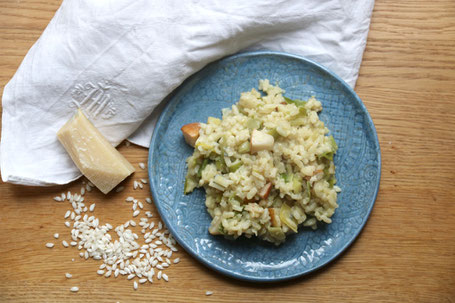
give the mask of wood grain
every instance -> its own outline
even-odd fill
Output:
[[[80,260],[77,251],[60,245],[62,239],[68,239],[69,229],[63,225],[67,204],[52,202],[52,197],[66,190],[77,191],[81,185],[80,180],[64,187],[34,188],[0,183],[0,302],[130,302],[134,301],[185,302],[258,302],[262,301],[279,302],[455,302],[455,136],[453,132],[455,125],[455,4],[454,0],[410,1],[376,1],[371,28],[356,90],[366,105],[375,123],[381,146],[383,163],[380,192],[371,216],[359,238],[340,258],[322,270],[294,281],[276,284],[250,284],[225,278],[201,265],[182,251],[177,252],[182,261],[167,270],[171,281],[145,285],[134,291],[131,282],[123,278],[104,278],[96,275],[97,262]],[[4,86],[14,73],[28,50],[38,38],[60,4],[60,1],[29,0],[19,1],[0,0],[0,86]],[[135,176],[125,182],[125,191],[104,197],[97,192],[88,193],[86,200],[97,203],[96,214],[103,221],[118,224],[130,218],[129,206],[122,201],[128,194],[143,199],[151,194],[146,189],[133,191],[132,180],[146,177],[146,172],[139,169]],[[121,145],[120,150],[135,165],[146,161],[147,149]],[[81,290],[75,295],[68,290],[76,284]],[[46,241],[58,243],[53,249],[45,248]],[[52,236],[56,231],[62,235],[58,242]],[[75,276],[68,281],[64,276],[67,271]],[[204,296],[207,289],[215,293],[211,296]]]

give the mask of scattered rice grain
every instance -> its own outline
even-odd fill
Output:
[[[70,291],[73,292],[78,292],[79,290],[80,289],[76,286],[72,286],[74,287],[71,287]]]

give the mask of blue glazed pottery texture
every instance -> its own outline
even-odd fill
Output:
[[[194,257],[206,265],[222,273],[235,278],[252,281],[277,281],[297,277],[320,268],[335,258],[352,243],[363,227],[374,205],[380,181],[380,149],[374,125],[364,105],[351,88],[335,75],[320,65],[298,56],[274,52],[254,52],[235,55],[213,63],[191,77],[178,88],[169,101],[158,122],[151,143],[149,157],[149,168],[150,184],[155,204],[163,220],[179,244]],[[337,184],[343,189],[338,196],[339,207],[332,218],[333,224],[320,224],[316,231],[300,227],[298,234],[288,236],[286,242],[278,247],[260,240],[240,238],[234,241],[208,234],[211,219],[206,210],[204,190],[198,189],[188,196],[183,194],[184,178],[186,174],[186,158],[191,155],[193,149],[186,144],[180,130],[182,125],[193,122],[206,122],[208,116],[221,117],[221,109],[230,106],[238,101],[240,93],[258,87],[259,79],[269,79],[272,84],[277,84],[286,91],[285,96],[294,99],[306,99],[314,95],[322,103],[323,109],[320,116],[335,138],[339,148],[335,158]]]

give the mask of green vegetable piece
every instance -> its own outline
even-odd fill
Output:
[[[184,194],[188,194],[190,192],[189,187],[188,181],[188,177],[185,178],[184,189]]]
[[[239,104],[237,106],[240,113],[247,116],[248,114],[243,107]]]
[[[333,187],[336,183],[337,181],[334,175],[328,180],[328,181],[330,188],[334,188]]]
[[[280,220],[292,230],[296,233],[297,233],[297,226],[296,222],[292,219],[291,210],[290,206],[285,203],[284,203],[281,208],[280,211]]]
[[[220,233],[224,235],[225,233],[224,227],[222,223],[220,223],[218,230]]]
[[[294,175],[293,174],[292,181],[292,190],[296,193],[297,193],[301,192],[302,188],[302,184],[301,180]]]
[[[222,152],[222,156],[224,153],[224,147],[226,146],[226,142],[227,140],[226,135],[223,135],[219,140],[219,146]]]
[[[283,173],[279,176],[284,179],[285,183],[288,183],[290,181],[290,177],[287,173]]]
[[[301,126],[305,124],[305,118],[301,117],[297,117],[299,118],[296,118],[290,121],[291,126]]]
[[[268,231],[272,237],[281,242],[282,241],[284,241],[286,236],[285,235],[281,228],[282,227],[267,227]]]
[[[328,166],[325,166],[323,170],[324,176],[324,178],[328,179],[330,177],[329,168]]]
[[[319,159],[325,158],[326,159],[332,161],[333,159],[334,152],[332,151],[328,152],[326,152],[318,156]]]
[[[262,125],[262,121],[261,121],[257,119],[251,118],[247,120],[247,128],[251,130],[255,129],[259,129]]]
[[[280,136],[280,135],[277,130],[276,128],[271,128],[273,129],[270,129],[266,132],[270,135],[273,136],[275,140]]]
[[[246,153],[250,152],[250,142],[246,141],[242,143],[239,147],[238,152],[241,153]]]
[[[208,164],[209,163],[209,159],[205,158],[202,163],[201,166],[200,166],[198,171],[197,174],[197,175],[200,179],[202,175],[202,172]]]
[[[332,148],[333,152],[335,153],[338,149],[338,147],[333,136],[331,135],[329,138]]]
[[[290,104],[294,104],[298,107],[303,107],[307,103],[306,101],[295,99],[297,100],[293,100],[284,96],[282,97],[285,99],[286,103]]]
[[[320,159],[324,158],[330,161],[334,160],[333,159],[334,154],[335,154],[338,148],[338,147],[333,136],[330,136],[329,139],[331,146],[332,150],[328,152],[323,153],[323,154],[318,156],[319,160]]]
[[[307,181],[306,184],[306,192],[308,196],[309,199],[311,199],[311,186],[309,181]]]
[[[299,115],[303,116],[307,116],[308,113],[306,108],[304,107],[299,107]]]
[[[234,172],[238,170],[243,164],[243,162],[242,161],[238,161],[234,163],[230,166],[229,165],[229,170],[230,172]]]
[[[215,164],[218,171],[224,171],[226,167],[225,165],[224,158],[225,157],[219,157],[215,160]]]
[[[184,189],[184,194],[188,194],[192,192],[197,185],[197,183],[194,179],[187,177],[185,178]]]

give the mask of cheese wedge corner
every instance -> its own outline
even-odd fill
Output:
[[[135,171],[134,167],[118,152],[86,117],[79,108],[76,113],[57,133],[58,140],[60,141],[78,168],[99,190],[105,194],[109,192],[127,177]]]

